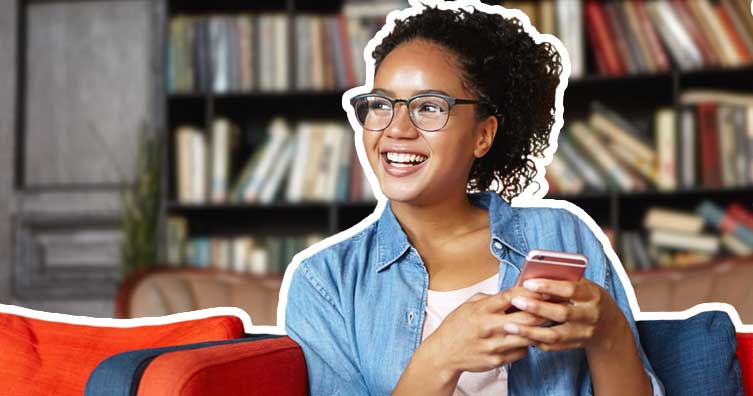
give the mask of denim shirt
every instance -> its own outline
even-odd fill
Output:
[[[311,396],[390,395],[421,341],[429,277],[417,250],[412,246],[393,213],[388,200],[378,219],[350,237],[326,247],[303,260],[292,272],[286,302],[284,327],[287,334],[302,347],[306,363]],[[491,236],[490,250],[499,262],[499,291],[514,285],[528,251],[535,248],[580,253],[587,255],[588,263],[584,276],[607,290],[625,315],[633,333],[644,368],[651,379],[654,395],[664,395],[663,385],[658,381],[640,344],[637,329],[625,292],[618,276],[614,272],[599,240],[579,217],[565,209],[542,207],[513,207],[493,192],[468,194],[471,204],[488,210]],[[513,396],[546,395],[593,395],[592,383],[584,349],[546,352],[529,346],[527,356],[508,365],[508,395]]]

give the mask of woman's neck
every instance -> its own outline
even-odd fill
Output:
[[[484,227],[488,226],[488,212],[471,204],[464,192],[463,195],[456,197],[448,197],[430,205],[419,206],[401,202],[391,201],[392,210],[413,245],[427,245],[440,244]]]

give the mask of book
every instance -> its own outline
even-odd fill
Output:
[[[714,255],[719,252],[720,241],[718,236],[706,233],[697,234],[693,235],[680,232],[654,229],[649,232],[649,242],[652,246],[706,253]]]
[[[726,210],[729,216],[735,219],[736,221],[750,229],[753,230],[753,210],[745,207],[737,202],[732,202],[734,203],[729,204]]]
[[[578,151],[571,142],[571,138],[565,134],[559,136],[557,154],[563,157],[566,163],[570,164],[572,168],[583,180],[586,186],[595,191],[606,191],[607,187],[603,177],[599,172],[589,161],[584,158],[583,154]]]
[[[700,234],[706,223],[703,217],[695,213],[657,207],[652,207],[647,212],[644,218],[643,225],[645,229],[658,229],[671,231],[684,232],[690,234]]]
[[[647,43],[651,53],[651,57],[656,63],[659,71],[668,71],[671,67],[670,60],[666,50],[659,39],[659,35],[647,11],[643,0],[626,2],[632,4],[641,28],[641,31],[645,33]]]
[[[731,118],[732,110],[728,105],[720,104],[717,107],[717,129],[719,144],[719,157],[721,172],[721,182],[723,187],[732,187],[736,185],[736,165],[735,146],[737,143],[735,134],[736,132]]]
[[[256,202],[265,182],[274,164],[290,137],[289,127],[287,122],[284,118],[278,117],[274,117],[270,123],[268,128],[270,137],[269,143],[264,146],[264,150],[250,177],[243,190],[243,202]]]
[[[258,201],[261,203],[271,203],[275,197],[279,195],[285,178],[288,173],[294,158],[293,156],[296,150],[295,141],[289,138],[277,160],[273,165],[272,169],[258,196]]]
[[[702,167],[701,180],[703,187],[716,188],[722,187],[721,165],[719,156],[720,152],[717,125],[718,127],[717,104],[713,102],[704,102],[697,105],[699,134],[701,146],[701,163]]]
[[[297,160],[291,165],[290,174],[288,180],[286,194],[286,200],[292,202],[298,202],[302,200],[303,196],[304,180],[309,161],[309,157],[311,150],[311,140],[313,133],[313,125],[309,122],[301,122],[296,127],[296,151],[293,156]]]
[[[571,166],[560,156],[554,156],[550,164],[547,168],[547,172],[551,172],[551,176],[554,180],[560,193],[569,193],[573,194],[581,192],[583,189],[585,184],[582,178],[573,171]]]
[[[747,245],[753,248],[753,231],[738,221],[727,213],[720,207],[709,200],[703,200],[697,208],[697,212],[705,219],[707,223],[714,227],[724,234],[731,233],[741,241]]]
[[[227,118],[217,118],[212,122],[211,143],[211,182],[210,201],[213,203],[224,203],[227,199],[228,187],[230,176],[230,168],[235,153],[239,145],[239,128]]]
[[[732,233],[724,233],[721,238],[722,245],[725,249],[731,253],[736,256],[747,256],[753,254],[753,248],[752,248]]]
[[[685,105],[680,107],[678,119],[678,136],[677,153],[678,185],[683,188],[693,188],[697,183],[698,178],[696,169],[697,169],[698,146],[696,129],[697,125],[695,117],[696,111],[692,106]]]
[[[644,135],[633,125],[627,120],[616,112],[610,109],[599,101],[591,101],[590,106],[591,112],[588,121],[595,131],[599,133],[606,138],[616,141],[621,146],[625,149],[631,151],[643,161],[650,162],[654,162],[656,154],[650,143],[640,136]]]
[[[676,122],[674,110],[669,108],[660,108],[655,114],[655,130],[657,153],[657,158],[656,165],[657,169],[656,176],[656,184],[659,190],[670,191],[677,189],[676,151]]]
[[[187,125],[182,125],[177,128],[175,135],[177,153],[176,157],[177,181],[177,198],[179,203],[194,204],[200,204],[206,202],[206,182],[207,178],[206,165],[206,146],[205,137],[202,131],[193,126]]]
[[[266,134],[263,140],[248,158],[242,168],[240,173],[237,177],[235,182],[230,190],[228,198],[230,202],[236,203],[244,201],[244,192],[252,177],[253,173],[258,166],[266,151],[271,142],[270,134]]]
[[[593,46],[600,74],[617,75],[625,74],[625,67],[614,44],[616,40],[615,34],[609,25],[608,19],[605,12],[603,3],[593,0],[586,0],[584,6],[585,20],[589,38]]]
[[[622,191],[631,191],[635,188],[635,183],[631,175],[624,170],[602,142],[598,139],[587,125],[579,120],[570,124],[570,134],[574,137],[573,141],[577,142],[582,151],[586,152],[590,157],[601,169],[603,173],[607,175],[610,185]]]

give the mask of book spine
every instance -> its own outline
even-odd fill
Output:
[[[677,178],[675,154],[676,150],[675,146],[676,142],[675,112],[671,109],[660,109],[656,114],[656,146],[658,150],[657,155],[658,174],[657,177],[657,187],[662,190],[669,191],[677,189]]]
[[[749,51],[743,38],[738,32],[731,17],[727,12],[727,10],[721,3],[717,3],[714,7],[722,27],[726,33],[730,40],[738,59],[741,64],[749,64],[753,58],[750,51]]]
[[[646,10],[644,0],[634,0],[633,3],[642,31],[645,32],[647,41],[651,50],[651,54],[654,60],[656,61],[659,71],[667,71],[671,67],[668,55],[666,54],[665,50],[660,41],[659,36]]]
[[[602,4],[596,1],[591,0],[587,0],[585,4],[586,19],[588,24],[593,28],[594,51],[603,53],[604,64],[607,74],[618,75],[623,75],[625,72],[624,66],[621,61],[616,49],[611,45],[616,41],[609,29],[607,19]]]
[[[717,128],[717,107],[715,103],[711,102],[699,103],[697,107],[698,111],[699,132],[701,147],[702,183],[704,187],[714,188],[718,188],[722,186],[720,162],[719,161],[719,142]]]

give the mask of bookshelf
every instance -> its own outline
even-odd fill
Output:
[[[254,134],[254,129],[274,115],[281,115],[292,121],[330,119],[347,120],[340,104],[344,89],[306,90],[287,90],[270,92],[229,90],[218,94],[209,88],[201,92],[171,92],[165,88],[163,99],[165,104],[165,132],[163,142],[167,151],[164,164],[167,176],[165,180],[163,222],[170,216],[180,216],[186,219],[188,235],[231,236],[245,234],[291,235],[316,232],[327,236],[354,225],[373,211],[376,202],[366,201],[275,202],[266,204],[238,203],[208,203],[190,204],[178,202],[175,178],[175,129],[182,124],[193,124],[209,132],[213,120],[219,116],[228,118],[242,125],[241,156],[251,155],[247,148],[258,144],[261,137]],[[591,101],[599,101],[650,132],[655,110],[662,107],[678,109],[682,106],[680,96],[682,92],[698,88],[753,93],[753,63],[730,67],[709,67],[682,70],[678,68],[653,73],[641,72],[619,76],[599,74],[593,49],[588,43],[587,33],[582,31],[584,75],[570,78],[564,99],[566,125],[589,115]],[[692,211],[704,198],[722,205],[733,202],[747,202],[753,195],[753,183],[743,186],[720,188],[695,187],[664,191],[615,191],[549,194],[547,198],[568,200],[581,207],[603,227],[611,229],[618,241],[622,231],[639,229],[644,215],[650,208],[659,206]],[[305,14],[331,15],[343,9],[343,1],[307,1],[302,0],[242,2],[228,0],[208,3],[166,1],[164,47],[169,48],[170,19],[179,15],[232,15],[242,13],[283,13],[287,21],[287,54],[292,66],[287,68],[290,86],[296,86],[295,17]],[[620,244],[615,242],[614,249],[620,254]]]

